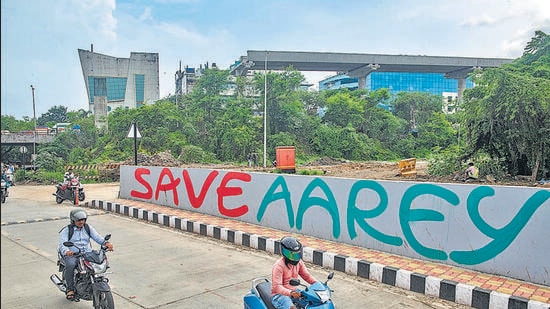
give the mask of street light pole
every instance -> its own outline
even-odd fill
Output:
[[[33,153],[32,160],[31,160],[34,167],[34,160],[36,157],[36,124],[37,118],[36,120],[35,101],[35,97],[34,93],[35,87],[34,89],[33,85],[30,85],[32,91],[33,107],[33,111],[34,127],[33,134],[34,138],[33,143]]]
[[[264,76],[264,139],[263,144],[264,142],[263,149],[264,156],[263,161],[263,167],[266,168],[266,158],[267,154],[266,153],[267,127],[267,61],[268,53],[266,50],[265,55]]]

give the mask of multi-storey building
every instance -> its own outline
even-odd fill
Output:
[[[90,51],[78,49],[83,75],[88,97],[89,110],[94,114],[96,127],[107,127],[107,114],[117,108],[136,108],[147,102],[153,102],[159,99],[159,53],[131,52],[130,58],[119,58],[93,52],[93,44]]]
[[[446,78],[443,73],[427,73],[405,72],[371,72],[366,78],[366,89],[370,91],[386,88],[390,90],[393,94],[404,91],[409,92],[427,92],[433,94],[442,96],[442,100],[444,100],[444,112],[451,113],[455,111],[455,107],[453,104],[458,98],[458,80]],[[353,90],[358,89],[359,82],[358,78],[350,77],[345,74],[338,74],[319,81],[319,90],[324,90],[346,88]],[[471,88],[475,85],[467,77],[466,82],[466,88]]]

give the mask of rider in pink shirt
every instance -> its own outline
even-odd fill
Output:
[[[302,257],[303,247],[301,243],[294,237],[283,237],[281,240],[281,245],[282,257],[273,265],[272,272],[272,289],[271,287],[272,302],[276,309],[290,309],[295,308],[292,302],[292,298],[298,298],[300,295],[290,283],[290,279],[296,278],[300,278],[300,277],[310,284],[314,284],[317,280],[309,273],[305,264],[301,258]]]

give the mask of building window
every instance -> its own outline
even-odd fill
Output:
[[[135,87],[136,95],[135,93],[136,101],[136,106],[138,107],[142,105],[144,101],[144,75],[142,74],[136,74],[134,78],[135,78]]]
[[[90,98],[90,103],[94,103],[94,97],[96,96],[107,97],[107,101],[120,101],[124,100],[125,96],[127,78],[101,77],[95,77],[89,76],[88,79]]]
[[[106,78],[107,87],[106,85],[107,91],[107,100],[110,101],[120,101],[124,100],[126,88],[127,80],[126,78],[120,78],[108,77],[109,78]]]

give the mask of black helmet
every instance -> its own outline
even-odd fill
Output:
[[[281,250],[282,254],[285,258],[285,262],[293,265],[297,265],[300,260],[302,256],[303,248],[302,244],[294,237],[287,236],[282,238],[280,242],[282,247]]]
[[[81,208],[77,208],[70,211],[70,220],[72,224],[76,223],[74,222],[82,219],[87,219],[87,214],[85,210]]]

